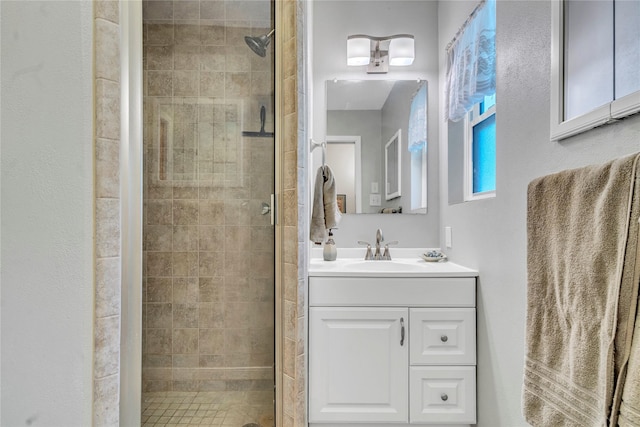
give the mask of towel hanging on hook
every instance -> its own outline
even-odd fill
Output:
[[[322,149],[322,161],[321,165],[324,182],[326,182],[328,178],[327,177],[325,173],[326,159],[326,149],[327,145],[326,141],[318,142],[314,141],[311,137],[310,142],[311,145],[310,150],[312,153],[316,148],[321,147]]]

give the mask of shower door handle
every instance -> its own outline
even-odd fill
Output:
[[[275,194],[271,194],[270,197],[270,204],[263,202],[261,205],[261,214],[263,215],[270,214],[270,221],[271,225],[275,225]]]
[[[276,218],[275,213],[275,206],[276,208],[275,201],[276,201],[274,192],[273,194],[272,192],[270,200],[271,204],[270,215],[271,225],[275,225]]]

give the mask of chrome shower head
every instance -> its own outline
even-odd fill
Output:
[[[261,57],[266,57],[266,49],[270,42],[270,39],[275,30],[276,29],[272,29],[267,35],[257,36],[245,36],[245,41],[247,45],[251,48],[251,50]]]

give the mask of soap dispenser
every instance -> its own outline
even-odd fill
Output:
[[[325,261],[335,261],[337,257],[337,251],[333,237],[332,229],[329,229],[328,238],[324,246],[323,253],[323,257]]]

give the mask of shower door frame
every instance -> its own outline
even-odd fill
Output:
[[[119,425],[141,425],[142,367],[142,252],[143,178],[143,117],[142,113],[143,91],[142,0],[119,0],[120,17],[121,107],[120,185],[121,195],[121,312]],[[284,233],[282,217],[283,170],[284,149],[281,136],[283,127],[283,97],[281,91],[282,73],[282,31],[276,31],[274,44],[275,80],[274,103],[275,107],[274,168],[275,184],[274,211],[275,269],[274,279],[275,341],[275,385],[274,395],[275,426],[282,426],[282,311],[283,243]],[[282,1],[274,2],[275,14],[274,28],[278,28],[283,21],[283,10]]]

